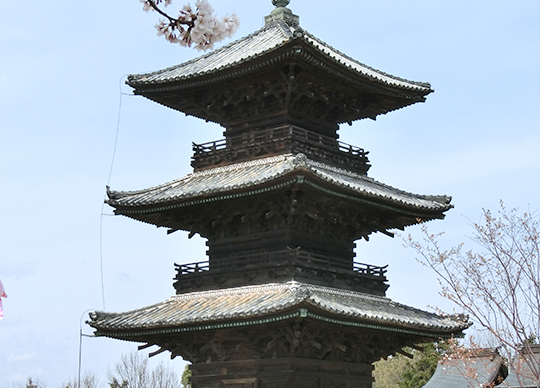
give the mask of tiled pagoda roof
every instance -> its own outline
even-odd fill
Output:
[[[456,356],[448,355],[440,360],[434,373],[430,380],[422,388],[478,388],[491,387],[499,384],[501,380],[505,377],[505,368],[502,357],[497,353],[491,350],[476,350],[470,357],[458,355]]]
[[[210,53],[178,65],[150,73],[129,75],[127,82],[137,94],[184,113],[223,125],[228,130],[237,131],[239,123],[252,122],[264,123],[266,119],[278,122],[310,123],[310,127],[327,134],[335,133],[338,124],[366,118],[375,119],[379,115],[425,100],[426,96],[433,91],[429,83],[409,81],[372,68],[340,52],[297,26],[281,20],[271,22],[256,32]],[[252,101],[257,101],[257,115],[253,116]],[[312,113],[309,107],[320,107]],[[288,74],[297,70],[297,75]]]
[[[443,217],[442,213],[451,208],[451,197],[412,194],[386,185],[366,176],[311,160],[302,154],[294,155],[288,154],[208,169],[190,174],[183,178],[158,186],[143,190],[126,192],[109,190],[107,203],[118,209],[120,213],[128,215],[138,213],[152,212],[222,199],[227,199],[260,193],[294,184],[303,183],[317,189],[343,198],[356,200],[368,205],[395,211],[402,214],[430,219]]]
[[[263,324],[298,317],[305,317],[348,326],[435,338],[446,337],[459,333],[470,325],[467,318],[463,316],[441,316],[410,307],[394,302],[388,298],[290,281],[286,283],[275,283],[176,295],[161,303],[131,311],[119,313],[96,312],[90,314],[91,319],[88,323],[96,329],[96,335],[136,340],[149,335],[171,334],[177,332],[208,330],[219,328]]]
[[[370,67],[351,58],[313,36],[297,26],[287,24],[283,21],[276,21],[255,32],[228,45],[187,62],[161,70],[145,74],[129,75],[128,84],[135,88],[152,86],[156,88],[179,81],[184,81],[222,72],[247,62],[253,62],[253,66],[260,66],[256,59],[268,53],[295,41],[305,43],[332,62],[355,73],[360,77],[375,81],[381,85],[394,87],[399,89],[419,91],[427,94],[432,91],[429,83],[411,81],[396,77]],[[193,86],[188,82],[175,86],[179,88]],[[201,83],[208,82],[208,78],[200,79]]]
[[[540,384],[540,345],[530,345],[517,355],[510,367],[508,376],[499,387],[514,388],[520,387],[525,388],[537,388]]]

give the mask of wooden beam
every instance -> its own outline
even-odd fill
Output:
[[[163,347],[153,352],[149,353],[149,357],[152,357],[165,351],[168,350],[167,348]]]
[[[386,230],[380,230],[380,232],[390,237],[394,238],[395,236],[395,234]]]
[[[181,228],[179,227],[175,228],[169,228],[167,231],[167,233],[168,235],[173,233],[179,230],[181,230]]]
[[[146,343],[148,344],[140,345],[138,346],[138,350],[142,350],[150,347],[156,345],[153,343]]]
[[[402,350],[397,350],[396,352],[405,356],[411,359],[413,359],[413,355],[409,353]]]

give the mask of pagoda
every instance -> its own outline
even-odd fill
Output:
[[[372,363],[416,344],[459,335],[470,324],[464,316],[442,316],[396,303],[385,296],[388,285],[385,267],[355,262],[354,255],[355,241],[377,232],[392,236],[392,230],[444,217],[444,213],[451,208],[450,197],[412,194],[380,183],[367,175],[370,166],[366,150],[338,141],[339,124],[378,116],[424,100],[432,90],[429,84],[404,80],[371,68],[339,52],[299,27],[299,18],[287,8],[288,0],[274,0],[275,9],[265,19],[265,26],[254,33],[196,59],[160,71],[130,76],[127,81],[135,93],[171,108],[224,126],[224,139],[201,144],[193,144],[192,173],[178,180],[148,189],[126,192],[107,189],[108,202],[116,214],[168,229],[169,233],[186,230],[190,237],[198,234],[207,240],[207,262],[176,264],[175,295],[161,303],[122,313],[93,312],[89,321],[96,335],[142,343],[139,349],[158,346],[150,355],[168,351],[172,358],[179,356],[191,363],[193,388],[250,387],[265,388],[372,387]]]

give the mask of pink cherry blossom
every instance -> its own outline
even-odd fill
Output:
[[[159,21],[156,26],[158,36],[163,35],[170,43],[177,43],[185,47],[191,47],[194,43],[194,47],[199,50],[207,50],[213,48],[215,43],[233,35],[236,31],[239,25],[238,19],[236,14],[228,15],[220,20],[214,15],[214,10],[207,0],[196,0],[195,4],[196,8],[195,11],[190,4],[185,4],[180,10],[177,18],[173,18],[158,7],[161,2],[166,6],[170,5],[172,0],[140,0],[143,4],[143,10],[147,11],[152,10],[159,13],[166,18]]]

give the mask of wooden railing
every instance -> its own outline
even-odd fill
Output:
[[[303,152],[310,155],[329,160],[339,161],[366,172],[369,168],[368,152],[363,149],[305,129],[291,125],[287,125],[263,130],[255,130],[215,141],[200,144],[192,143],[194,153],[192,164],[193,168],[200,168],[216,164],[252,158],[256,156],[288,152]]]
[[[226,139],[221,139],[219,140],[205,143],[199,144],[192,142],[192,146],[194,153],[194,158],[199,155],[202,154],[212,152],[216,152],[216,151],[224,149],[226,146]]]
[[[215,260],[211,266],[209,261],[181,264],[174,264],[178,272],[177,277],[182,276],[200,273],[224,273],[249,269],[279,267],[289,265],[299,265],[305,267],[309,267],[331,271],[351,271],[352,273],[378,277],[385,277],[388,266],[378,266],[357,262],[353,262],[348,266],[342,261],[327,256],[314,254],[291,249],[286,251],[252,253],[237,255],[236,257],[224,258],[221,260]]]

